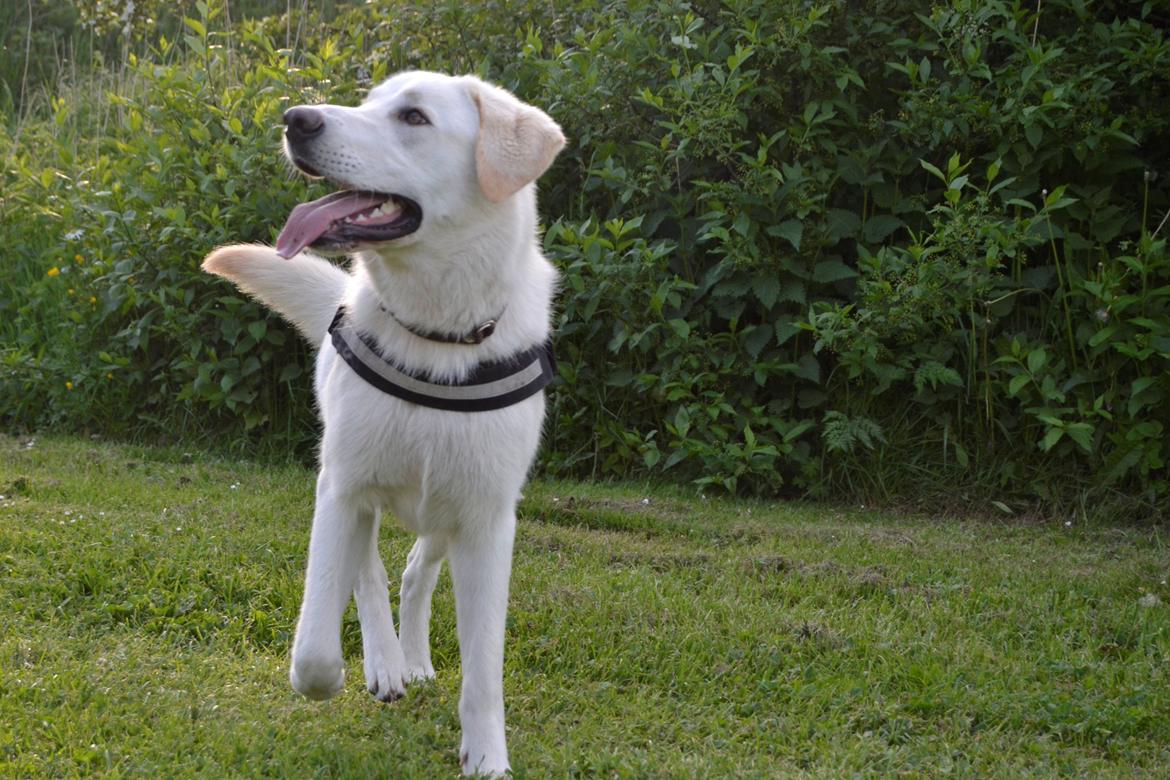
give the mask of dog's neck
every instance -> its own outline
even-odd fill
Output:
[[[507,235],[508,220],[500,220],[485,230],[462,236],[455,232],[426,242],[424,247],[403,247],[392,254],[362,253],[359,261],[386,309],[401,321],[423,330],[444,333],[460,333],[470,331],[485,320],[499,315],[523,280],[523,264],[531,250],[518,235]]]
[[[437,218],[426,241],[416,246],[396,247],[393,253],[362,252],[356,256],[356,271],[366,277],[375,296],[366,301],[353,301],[357,318],[382,344],[414,354],[419,349],[435,349],[449,355],[453,347],[432,342],[419,344],[417,335],[404,339],[402,322],[414,329],[450,334],[469,333],[489,319],[501,317],[491,338],[470,349],[486,359],[539,344],[548,336],[549,302],[556,274],[538,250],[535,225],[531,220],[517,219],[517,215],[535,213],[520,203],[503,203],[500,208],[515,209],[515,214],[495,214],[473,226],[459,229],[442,225]],[[532,194],[520,193],[518,199]]]

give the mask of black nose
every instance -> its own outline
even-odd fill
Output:
[[[318,111],[310,107],[298,106],[287,110],[283,115],[283,121],[286,127],[285,133],[290,142],[294,143],[312,138],[318,135],[324,130],[325,124],[324,119]]]

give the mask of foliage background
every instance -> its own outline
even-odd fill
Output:
[[[60,427],[151,439],[200,438],[230,448],[310,456],[317,431],[305,370],[310,352],[286,325],[196,269],[207,250],[228,241],[270,241],[292,205],[320,191],[288,173],[276,152],[282,109],[304,101],[356,102],[371,84],[403,67],[478,72],[550,111],[572,140],[541,187],[546,251],[564,274],[556,336],[563,377],[554,391],[541,469],[550,475],[669,479],[736,493],[826,496],[1021,511],[1160,518],[1170,507],[1165,438],[1170,418],[1170,258],[1166,248],[1170,141],[1170,13],[1162,4],[955,0],[930,6],[909,2],[697,1],[424,3],[286,3],[138,4],[131,24],[119,0],[78,0],[71,8],[36,0],[30,36],[27,9],[5,9],[0,214],[0,414],[8,428]]]

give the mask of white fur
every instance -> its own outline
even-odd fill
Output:
[[[303,604],[293,646],[290,678],[294,688],[312,699],[327,699],[345,684],[339,625],[351,592],[355,598],[362,630],[366,686],[387,701],[401,696],[409,682],[433,676],[428,640],[431,596],[444,556],[451,564],[463,676],[459,709],[462,728],[461,765],[465,773],[502,774],[508,770],[502,684],[504,631],[517,500],[538,446],[545,406],[542,394],[498,411],[470,413],[447,412],[409,404],[365,384],[326,342],[317,354],[315,387],[324,427]],[[312,167],[344,187],[402,194],[420,203],[424,217],[417,233],[355,252],[349,274],[307,251],[285,261],[266,245],[220,247],[205,260],[204,269],[228,278],[294,323],[313,343],[320,344],[339,303],[344,302],[358,328],[369,333],[408,370],[425,370],[436,378],[460,379],[478,364],[542,343],[548,337],[556,272],[538,250],[534,182],[564,142],[557,125],[543,113],[474,78],[414,72],[397,75],[372,91],[361,107],[317,106],[327,126],[313,145]],[[401,581],[400,637],[395,631],[377,539],[380,516],[385,510],[418,536]],[[380,307],[384,304],[401,321],[440,332],[463,333],[503,311],[494,335],[478,346],[433,343],[409,333]],[[404,106],[421,107],[432,124],[416,128],[397,119]]]

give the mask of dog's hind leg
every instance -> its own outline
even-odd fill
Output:
[[[358,574],[354,593],[362,634],[365,677],[367,688],[373,696],[384,702],[394,701],[403,696],[408,677],[402,648],[395,632],[389,601],[387,575],[378,548],[378,535],[379,517],[375,516],[371,525],[372,529],[366,558]]]
[[[429,642],[429,628],[431,613],[431,598],[440,572],[442,560],[446,552],[446,540],[436,535],[421,536],[415,543],[408,556],[407,565],[402,577],[400,607],[400,618],[401,640],[407,668],[407,681],[433,678],[434,670],[431,661]]]
[[[505,513],[482,523],[470,522],[464,524],[451,542],[448,554],[455,594],[457,624],[462,670],[462,688],[459,709],[462,732],[461,766],[465,774],[479,773],[500,777],[509,770],[505,738],[503,684],[505,624],[514,534],[516,519],[510,507]]]
[[[345,675],[340,636],[342,615],[356,584],[357,572],[367,557],[374,512],[362,511],[332,485],[324,469],[318,478],[315,510],[311,534],[303,600],[293,645],[290,681],[294,689],[311,699],[320,700],[331,698],[343,688]]]

